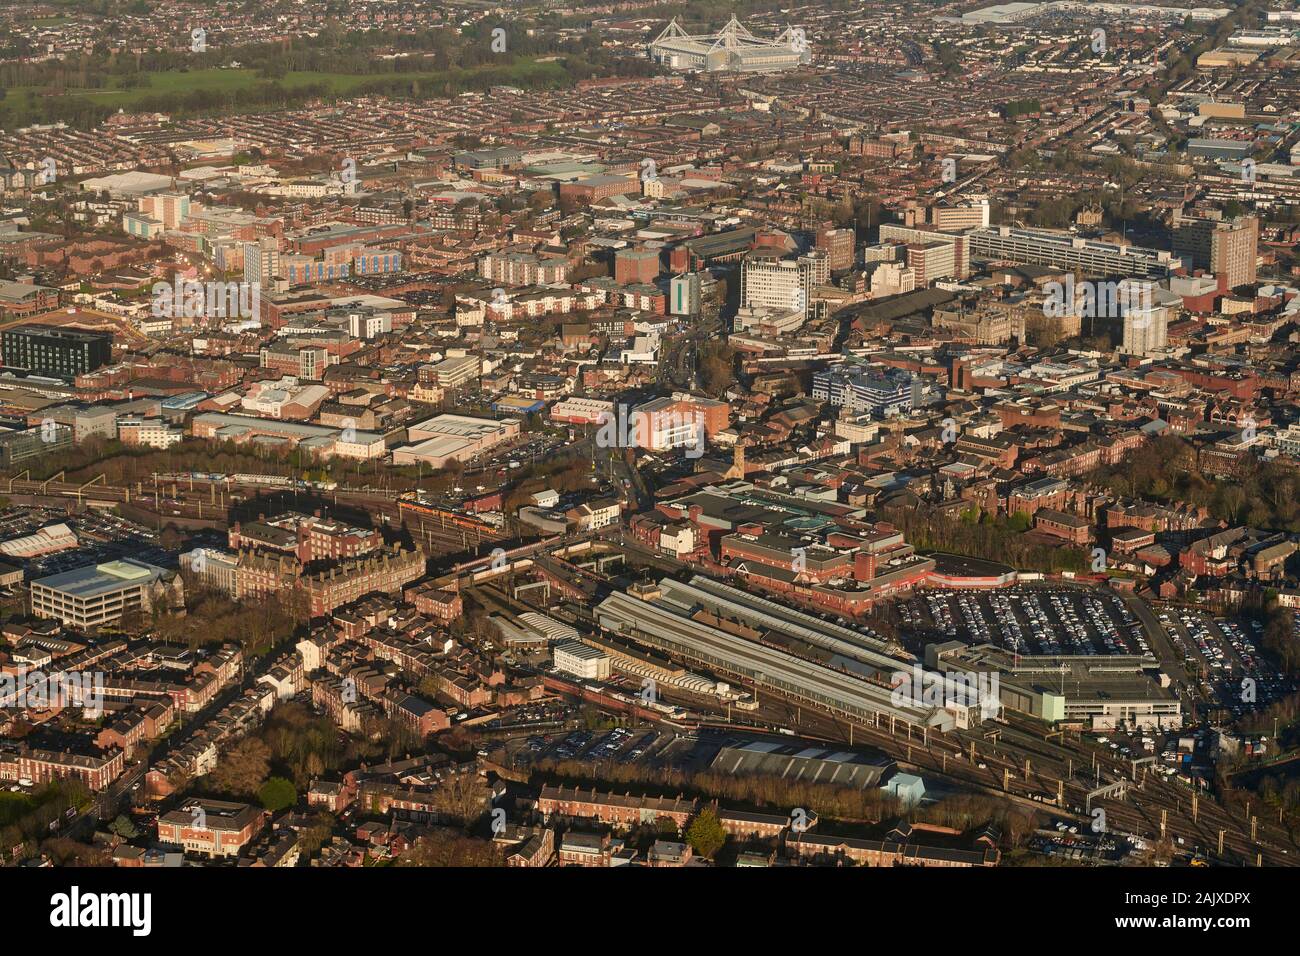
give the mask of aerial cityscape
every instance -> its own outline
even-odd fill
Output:
[[[1087,870],[1289,867],[1300,860],[1300,11],[1278,0],[773,2],[312,0],[27,1],[0,6],[0,851],[5,868],[947,868]],[[74,885],[50,923],[89,926]]]

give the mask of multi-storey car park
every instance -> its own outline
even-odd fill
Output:
[[[1042,230],[1021,229],[1004,225],[972,230],[968,235],[971,256],[991,260],[1006,260],[1019,263],[1043,265],[1065,269],[1077,269],[1089,275],[1113,275],[1159,279],[1181,265],[1181,260],[1168,251],[1105,242]]]
[[[1096,730],[1112,730],[1117,728],[1174,730],[1183,727],[1184,717],[1178,695],[1149,676],[1158,668],[1155,660],[1147,656],[1119,655],[1104,657],[1053,655],[1022,657],[984,644],[973,648],[955,641],[947,644],[932,644],[926,649],[926,667],[949,670],[970,668],[979,672],[998,671],[1000,697],[1007,710],[1026,714],[1052,724],[1064,723]]]

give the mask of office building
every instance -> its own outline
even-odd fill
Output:
[[[432,373],[438,386],[445,389],[458,387],[473,381],[479,377],[481,370],[481,361],[479,356],[474,355],[446,358],[432,367]]]
[[[880,242],[902,244],[906,247],[907,259],[906,265],[913,270],[916,288],[924,288],[931,282],[941,278],[966,279],[970,273],[969,256],[971,250],[966,236],[939,231],[933,227],[882,224],[880,228]]]
[[[263,347],[260,351],[260,367],[275,369],[287,375],[310,380],[319,380],[330,364],[330,354],[327,349],[314,347],[298,347],[274,344]]]
[[[699,273],[692,272],[672,277],[670,284],[670,314],[688,316],[700,313],[702,302],[701,283]]]
[[[85,629],[117,621],[127,612],[137,610],[148,612],[156,600],[166,597],[170,591],[174,600],[179,599],[182,587],[181,579],[173,572],[138,561],[126,558],[97,565],[90,565],[31,581],[31,610],[35,617],[61,620],[68,627]]]
[[[640,446],[652,451],[664,451],[676,448],[698,449],[701,435],[708,440],[730,425],[731,407],[729,403],[677,392],[670,396],[657,398],[633,408],[626,418],[629,434],[634,437]],[[625,423],[616,421],[611,424],[621,426]]]
[[[1163,351],[1167,345],[1167,331],[1168,321],[1162,310],[1154,310],[1150,312],[1134,312],[1125,315],[1123,321],[1123,341],[1120,351],[1125,354],[1140,356],[1148,356],[1153,353]]]
[[[1172,244],[1175,255],[1190,257],[1193,267],[1208,270],[1217,277],[1220,291],[1228,291],[1237,287],[1254,283],[1257,278],[1259,223],[1256,217],[1242,216],[1230,221],[1198,218],[1177,219],[1174,226]]]
[[[280,254],[277,240],[272,237],[266,237],[253,242],[244,243],[244,282],[270,289],[274,278],[280,273]]]
[[[60,327],[40,326],[24,326],[5,329],[0,337],[4,364],[10,367],[24,369],[40,374],[70,379],[103,367],[111,361],[112,334]]]
[[[1146,357],[1162,352],[1167,348],[1167,331],[1170,318],[1169,310],[1152,285],[1125,280],[1120,284],[1119,295],[1123,327],[1123,340],[1120,351],[1125,354]]]
[[[855,262],[856,231],[852,228],[822,228],[816,234],[816,249],[827,254],[830,272],[838,272],[852,268]]]
[[[916,287],[916,274],[913,269],[893,261],[881,261],[871,264],[875,267],[869,272],[870,280],[869,289],[872,299],[913,291]]]
[[[814,376],[813,397],[834,406],[847,408],[853,412],[869,412],[876,417],[886,417],[910,411],[916,404],[919,388],[918,382],[908,372],[892,369],[878,369],[859,366],[840,366],[817,372]]]
[[[346,315],[348,331],[353,338],[369,340],[392,331],[392,313],[368,307],[354,309],[346,310],[342,314]],[[333,317],[334,311],[327,314]]]
[[[931,211],[931,221],[937,230],[958,231],[969,229],[989,227],[990,221],[990,210],[988,200],[983,199],[950,206],[934,206]]]
[[[164,230],[177,230],[185,220],[189,218],[191,203],[190,197],[184,193],[164,192],[140,197],[137,201],[139,212],[145,216],[156,220]]]
[[[602,651],[576,640],[567,640],[559,643],[554,647],[553,656],[554,664],[557,670],[588,680],[605,680],[609,678],[611,665],[610,657]]]
[[[960,270],[958,244],[944,241],[909,242],[904,248],[907,266],[913,274],[915,284],[923,288],[938,279],[954,277]]]
[[[746,308],[765,308],[785,311],[793,309],[809,315],[814,287],[829,282],[830,272],[829,259],[825,253],[816,252],[796,259],[783,259],[773,254],[757,253],[746,258],[742,264],[740,306]]]
[[[248,804],[202,798],[190,798],[179,807],[157,818],[157,835],[160,843],[182,847],[184,851],[212,857],[225,857],[238,856],[263,828],[268,815],[263,811]]]

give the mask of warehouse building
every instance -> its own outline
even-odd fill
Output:
[[[768,740],[756,740],[739,745],[722,747],[712,762],[710,769],[731,776],[751,774],[778,777],[784,780],[843,786],[861,790],[880,787],[896,768],[895,762],[882,754],[874,756],[853,751],[813,747],[802,744]]]

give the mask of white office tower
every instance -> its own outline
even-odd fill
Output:
[[[273,288],[273,281],[279,270],[280,256],[277,239],[270,237],[266,237],[253,242],[246,242],[243,247],[244,257],[244,282],[251,284],[255,284],[268,291]]]
[[[806,317],[810,312],[814,287],[828,283],[830,277],[829,258],[823,253],[813,253],[794,259],[783,259],[773,254],[760,254],[747,257],[741,268],[741,307],[753,309],[794,310],[801,312]]]
[[[1118,301],[1123,321],[1123,341],[1120,351],[1124,354],[1147,357],[1167,350],[1168,307],[1161,303],[1154,283],[1131,280],[1124,280],[1119,285]]]

